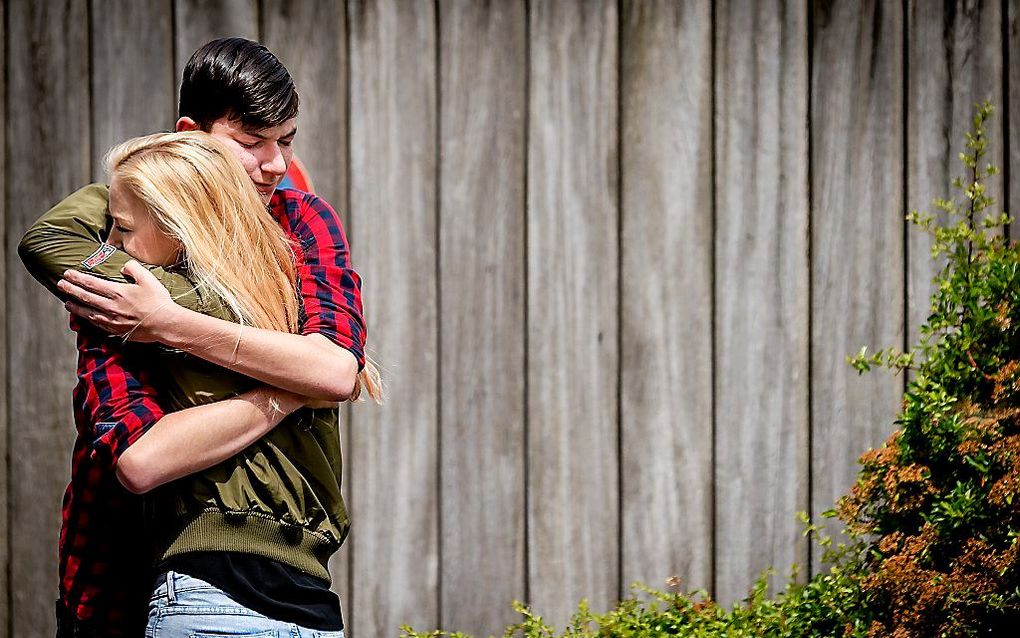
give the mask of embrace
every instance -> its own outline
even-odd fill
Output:
[[[381,400],[378,372],[365,356],[366,328],[362,313],[361,280],[352,267],[345,233],[334,209],[313,194],[281,185],[292,164],[299,96],[287,68],[262,45],[239,37],[212,41],[196,51],[183,71],[176,131],[135,138],[114,147],[107,156],[108,185],[87,185],[38,218],[20,242],[19,253],[30,273],[63,301],[78,342],[77,385],[72,396],[77,437],[71,455],[71,479],[64,495],[59,551],[58,638],[144,635],[156,638],[226,635],[343,637],[340,599],[331,591],[327,562],[345,540],[350,524],[341,492],[342,463],[337,405],[363,394]]]

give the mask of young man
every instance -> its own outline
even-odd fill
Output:
[[[360,280],[350,266],[346,239],[338,217],[326,203],[306,193],[276,190],[291,161],[299,101],[290,74],[267,49],[251,41],[234,38],[211,42],[194,53],[184,72],[177,130],[206,130],[230,146],[267,204],[267,208],[298,248],[298,274],[303,311],[300,335],[240,328],[228,320],[219,302],[196,293],[184,275],[160,269],[146,270],[109,245],[95,243],[109,231],[104,187],[84,188],[47,213],[26,234],[18,250],[30,271],[52,291],[68,300],[66,307],[89,324],[72,317],[86,364],[80,367],[76,400],[79,435],[73,455],[72,479],[65,496],[60,552],[61,598],[58,602],[58,635],[128,635],[138,630],[139,604],[132,567],[138,568],[138,553],[126,555],[137,528],[115,529],[110,521],[132,520],[140,505],[115,482],[114,473],[135,492],[144,492],[170,479],[153,468],[176,464],[198,470],[213,463],[213,458],[152,459],[152,446],[134,446],[163,415],[147,381],[130,359],[146,346],[114,347],[94,334],[97,328],[139,342],[154,342],[178,349],[281,389],[320,400],[346,400],[364,363],[364,323],[361,315]],[[159,566],[212,584],[249,609],[269,617],[323,630],[342,631],[339,601],[328,591],[329,581],[263,556],[237,552],[179,554]],[[221,436],[223,444],[232,443],[230,418],[210,426],[210,436]],[[244,414],[261,414],[266,408],[252,397],[255,412],[236,401],[239,421]],[[83,422],[103,422],[103,431],[83,431]],[[87,276],[73,269],[83,267],[101,277]],[[173,312],[165,312],[170,298],[174,298]]]

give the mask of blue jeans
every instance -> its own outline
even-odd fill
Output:
[[[230,599],[223,591],[204,581],[171,570],[156,584],[149,606],[149,618],[146,633],[147,638],[216,638],[231,637],[262,638],[344,638],[344,631],[325,631],[309,629],[290,623],[276,621],[249,609]]]

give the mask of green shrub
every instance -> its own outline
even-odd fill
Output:
[[[985,180],[997,174],[995,167],[981,164],[988,143],[983,130],[992,108],[986,103],[978,109],[962,160],[970,175],[966,186],[959,178],[953,185],[963,191],[964,201],[935,200],[949,222],[938,225],[932,217],[912,212],[907,218],[933,235],[933,256],[947,261],[937,278],[929,318],[921,329],[920,343],[906,354],[889,351],[859,355],[850,361],[862,372],[875,363],[916,371],[905,395],[897,430],[882,448],[864,454],[855,487],[839,503],[836,511],[856,537],[870,539],[862,587],[873,618],[872,635],[897,637],[995,635],[1020,620],[1020,573],[1017,569],[1020,466],[1020,249],[995,231],[1010,221],[1004,214],[985,215],[994,204],[986,192]]]
[[[893,434],[882,448],[864,453],[856,484],[826,516],[839,518],[846,526],[850,542],[836,547],[809,522],[806,532],[826,549],[827,570],[799,585],[793,577],[783,591],[770,598],[763,574],[747,600],[727,611],[701,593],[663,592],[635,585],[635,595],[604,614],[593,613],[583,601],[569,626],[559,635],[528,608],[515,602],[522,621],[505,629],[504,637],[547,638],[692,636],[911,638],[1001,635],[1020,624],[1020,544],[1020,250],[1020,246],[1004,241],[1001,230],[1012,220],[1004,214],[988,214],[995,202],[987,195],[986,181],[999,172],[983,162],[988,144],[984,129],[993,109],[987,102],[978,106],[961,160],[969,176],[953,181],[962,199],[933,201],[943,220],[913,211],[906,218],[933,236],[932,257],[946,262],[936,278],[930,316],[921,328],[919,343],[906,353],[892,348],[869,354],[866,348],[848,360],[861,374],[876,366],[913,372]],[[420,633],[404,626],[404,638],[467,637],[460,633]]]

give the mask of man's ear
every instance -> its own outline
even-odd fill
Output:
[[[200,126],[190,117],[185,116],[178,119],[175,126],[175,132],[192,131],[200,130]]]

